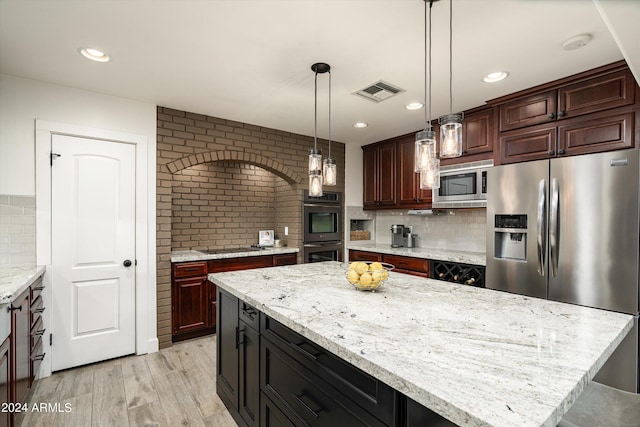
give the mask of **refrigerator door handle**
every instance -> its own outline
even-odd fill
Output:
[[[549,221],[549,241],[550,251],[551,273],[551,277],[556,277],[558,269],[558,259],[559,255],[558,248],[559,230],[558,226],[559,204],[559,195],[558,182],[556,178],[553,178],[551,184],[550,216]]]
[[[545,265],[546,243],[547,228],[546,219],[547,214],[546,211],[546,180],[542,179],[539,183],[538,208],[537,213],[537,256],[538,266],[537,271],[541,276],[545,276]]]

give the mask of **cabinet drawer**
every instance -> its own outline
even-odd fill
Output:
[[[40,294],[36,299],[36,300],[31,303],[30,310],[30,326],[33,326],[35,323],[41,316],[45,309],[43,299]]]
[[[428,269],[429,263],[427,259],[425,259],[385,254],[383,257],[384,262],[389,263],[393,265],[399,270],[409,270],[415,272],[428,274],[429,268]]]
[[[260,312],[250,305],[243,301],[239,300],[239,316],[240,320],[244,321],[247,325],[257,331],[259,331]]]
[[[39,339],[40,341],[46,331],[44,327],[43,321],[40,315],[31,328],[31,332],[30,334],[31,338],[30,343],[30,348],[32,353]]]
[[[36,343],[35,348],[31,352],[30,358],[29,375],[29,384],[31,385],[39,371],[40,366],[46,355],[43,350],[42,340],[40,337]]]
[[[202,262],[197,262],[177,263],[173,265],[173,270],[174,278],[179,278],[199,276],[207,276],[207,261]]]
[[[282,254],[274,255],[273,258],[273,266],[278,266],[293,265],[297,264],[297,255],[296,253],[293,253],[289,254]]]
[[[349,261],[373,261],[382,262],[382,254],[378,253],[364,251],[354,250],[349,250]]]
[[[385,424],[342,396],[334,389],[330,387],[317,375],[289,356],[277,346],[266,340],[261,341],[261,390],[285,413],[289,412],[293,415],[291,419],[299,419],[296,425],[344,427],[369,426],[384,426]]]
[[[209,261],[209,273],[230,271],[234,271],[252,269],[256,268],[271,267],[273,266],[273,257],[270,255],[261,255],[257,256],[253,256],[233,258],[219,259]]]
[[[262,314],[261,327],[262,336],[281,348],[297,361],[321,376],[323,380],[344,393],[352,400],[363,408],[388,424],[392,425],[396,394],[395,390],[307,339],[278,322]]]
[[[269,399],[265,393],[261,393],[260,400],[260,427],[297,427],[294,423]]]
[[[42,277],[41,277],[35,281],[30,287],[30,300],[33,301],[41,294],[44,288],[43,282],[42,281]]]

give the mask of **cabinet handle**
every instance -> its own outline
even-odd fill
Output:
[[[322,412],[322,408],[316,403],[312,401],[309,397],[304,394],[299,395],[299,396],[293,393],[292,392],[292,396],[308,411],[317,419],[319,416],[318,412]],[[314,410],[306,403],[302,400],[303,397],[307,397],[307,399],[311,401],[315,407],[317,407],[320,409]]]
[[[555,119],[556,117],[555,113],[549,113],[548,116],[551,119]]]
[[[22,305],[17,307],[11,306],[10,305],[8,309],[10,312],[17,311],[22,311]]]
[[[34,310],[34,313],[38,313],[40,314],[44,312],[46,308],[47,307],[42,307],[44,308],[41,308]]]
[[[315,361],[317,360],[317,356],[321,353],[315,354],[314,354],[308,351],[301,347],[302,344],[298,344],[290,343],[294,350],[298,351],[300,353],[306,357],[307,357]]]
[[[39,330],[34,333],[35,336],[43,336],[46,330],[47,329],[41,329],[43,330]]]
[[[40,361],[44,360],[46,353],[41,353],[43,354],[35,356],[31,359],[34,361]]]
[[[566,112],[564,111],[559,111],[557,115],[559,117],[564,117],[566,114]]]
[[[559,149],[557,153],[559,154],[557,155],[563,155],[565,154],[565,150],[563,149]]]
[[[238,329],[238,340],[236,348],[239,348],[239,346],[244,344],[245,343],[244,338],[244,329]]]
[[[237,350],[239,347],[239,328],[240,327],[236,326],[235,331],[235,349]]]
[[[32,289],[35,291],[41,291],[46,287],[44,286],[39,286]]]
[[[551,156],[555,155],[555,151],[553,150],[549,150],[548,153],[549,156]]]

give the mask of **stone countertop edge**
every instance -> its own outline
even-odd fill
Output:
[[[35,282],[38,278],[44,274],[45,270],[45,266],[17,266],[13,267],[0,267],[0,305],[4,305],[12,302],[16,298],[29,286]]]
[[[352,250],[359,250],[387,254],[413,257],[434,260],[486,266],[486,256],[485,252],[480,252],[449,248],[427,247],[421,247],[409,248],[405,247],[393,248],[390,244],[370,243],[351,243],[347,245],[347,249]]]
[[[472,426],[555,426],[633,326],[633,316],[501,292],[442,282],[392,272],[388,281],[375,293],[356,291],[346,282],[344,267],[336,262],[319,263],[211,274],[209,279],[225,290],[402,393],[459,425]],[[407,310],[408,304],[420,304],[420,310]]]
[[[208,254],[195,250],[189,250],[171,251],[171,263],[179,262],[200,261],[245,257],[294,253],[298,253],[299,249],[295,247],[283,247],[281,248],[268,248],[260,250],[251,250],[220,254]]]

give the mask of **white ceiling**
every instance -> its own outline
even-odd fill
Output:
[[[424,99],[424,3],[420,0],[156,0],[65,1],[51,0],[0,0],[0,73],[40,80],[301,134],[313,135],[313,73],[309,67],[316,62],[328,62],[332,68],[332,138],[345,143],[368,143],[421,129],[424,125],[424,110],[408,111],[403,105]],[[453,109],[459,111],[483,104],[486,100],[622,59],[623,55],[592,0],[458,0],[454,1]],[[433,5],[433,117],[448,113],[448,1],[439,1]],[[350,94],[381,78],[406,90],[403,94],[377,104]],[[327,138],[327,76],[319,75],[319,137]],[[110,53],[112,61],[104,64],[87,61],[78,52],[79,47],[93,47]],[[594,38],[585,48],[565,52],[560,45],[568,38],[589,32]],[[512,73],[506,81],[491,85],[481,82],[483,74],[503,69]],[[637,31],[640,9],[634,6],[635,15],[615,18],[627,32]],[[352,128],[355,121],[370,123],[367,129]],[[634,2],[638,0],[596,0],[596,3]]]

